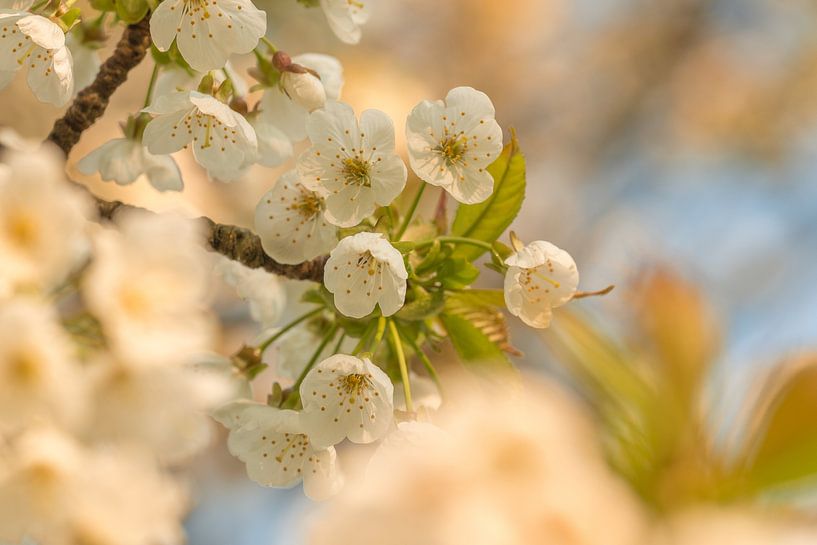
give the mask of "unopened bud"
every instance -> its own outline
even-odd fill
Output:
[[[235,111],[245,116],[248,112],[248,106],[246,102],[243,98],[234,96],[229,103],[230,108]]]
[[[280,50],[275,52],[272,58],[272,62],[274,67],[282,72],[286,72],[292,63],[290,56],[286,53]]]
[[[319,78],[309,72],[292,72],[288,71],[283,73],[280,80],[287,95],[297,104],[311,112],[316,109],[323,107],[326,101],[326,95],[324,87]]]

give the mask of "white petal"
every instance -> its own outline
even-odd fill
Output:
[[[29,15],[20,19],[16,23],[21,32],[30,37],[33,42],[45,49],[58,49],[64,47],[65,43],[65,35],[59,26],[44,17],[37,15]]]
[[[385,113],[379,110],[371,109],[362,112],[360,119],[360,132],[366,135],[362,143],[366,149],[374,149],[378,152],[385,154],[393,153],[394,149],[395,136],[394,125],[390,117]]]
[[[16,61],[26,50],[20,50],[18,44],[22,39],[29,44],[24,43],[25,48],[31,45],[30,38],[22,34],[20,30],[16,27],[16,22],[24,17],[28,16],[27,12],[8,11],[4,13],[0,13],[0,24],[3,30],[0,34],[0,71],[7,71],[14,72],[22,66]]]
[[[145,148],[143,148],[143,159],[145,167],[145,174],[153,187],[160,191],[181,191],[183,188],[183,182],[180,170],[174,159],[168,155],[153,155]]]
[[[260,101],[261,117],[265,122],[273,125],[282,130],[294,143],[306,139],[306,125],[308,113],[305,109],[295,103],[277,88],[266,89]]]
[[[258,163],[264,166],[271,167],[279,166],[292,156],[293,152],[292,143],[282,131],[273,125],[256,116],[251,123],[255,131],[258,142]]]
[[[373,157],[374,160],[371,168],[372,180],[372,190],[374,198],[378,205],[385,206],[389,205],[405,188],[407,177],[407,169],[401,158],[395,154],[385,156]]]
[[[458,201],[464,204],[475,204],[485,201],[493,192],[494,181],[492,176],[484,169],[459,169],[451,172],[458,178],[448,185],[445,186],[446,190]]]
[[[445,101],[447,107],[453,108],[458,111],[463,111],[472,116],[479,117],[494,117],[495,113],[495,109],[489,97],[484,93],[468,86],[452,88],[446,96]]]
[[[326,16],[330,27],[339,39],[345,43],[352,44],[356,44],[360,41],[361,35],[361,29],[352,14],[348,0],[320,0],[320,4]]]
[[[194,107],[190,99],[190,93],[186,91],[179,91],[166,94],[157,94],[151,105],[141,110],[144,112],[158,115],[175,113],[183,110],[187,111]]]
[[[376,208],[373,191],[369,188],[349,185],[338,192],[330,195],[326,199],[327,207],[325,217],[331,224],[341,227],[351,227],[357,225],[365,218],[373,213]]]
[[[98,171],[104,181],[114,181],[119,184],[129,184],[135,181],[144,171],[140,150],[141,144],[125,138],[111,140],[102,145],[80,161],[77,166],[79,170],[85,174],[92,174]]]
[[[348,149],[355,148],[360,148],[360,138],[358,124],[354,114],[354,110],[347,104],[339,102],[327,102],[323,109],[312,112],[308,117],[306,129],[310,139],[314,144],[323,143],[330,143],[334,146],[342,146]]]
[[[176,37],[177,30],[181,25],[182,16],[184,11],[184,0],[163,0],[158,6],[151,16],[150,23],[150,30],[153,43],[160,51],[167,51],[170,47]]]
[[[303,485],[305,495],[311,499],[317,501],[326,499],[338,493],[342,487],[344,481],[337,465],[337,456],[334,447],[322,450],[312,451],[303,468]]]
[[[32,91],[39,100],[59,106],[65,105],[73,95],[74,87],[71,53],[65,46],[60,48],[47,51],[39,50],[44,54],[41,59],[34,58],[34,54],[25,62],[29,62],[27,81]]]
[[[379,291],[380,295],[378,302],[380,306],[383,316],[391,316],[401,309],[405,301],[406,287],[406,280],[399,278],[389,271],[383,271],[381,280],[382,290]]]
[[[192,140],[192,134],[190,134],[184,124],[184,119],[193,112],[192,108],[186,111],[179,111],[160,116],[155,118],[148,123],[143,134],[143,143],[152,154],[168,154],[180,150]]]

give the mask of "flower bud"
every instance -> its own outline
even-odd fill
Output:
[[[319,78],[309,72],[298,72],[286,71],[281,76],[281,83],[288,96],[297,104],[310,111],[323,107],[326,101],[326,95],[324,87]]]

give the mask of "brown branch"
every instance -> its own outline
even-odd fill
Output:
[[[94,81],[79,93],[62,118],[56,121],[47,139],[55,143],[67,155],[80,139],[81,134],[93,124],[104,112],[114,91],[126,81],[129,71],[136,67],[144,58],[151,44],[148,15],[138,23],[127,26],[113,53],[102,65]]]
[[[248,229],[232,225],[219,224],[206,217],[202,217],[198,219],[204,226],[208,245],[214,251],[251,268],[261,268],[271,273],[293,279],[321,282],[323,278],[324,266],[328,256],[322,256],[303,263],[290,265],[277,262],[264,252],[261,242],[260,237]],[[106,201],[96,198],[97,206],[100,217],[104,219],[112,219],[116,211],[137,208],[118,201]]]
[[[126,28],[112,55],[103,63],[93,83],[79,93],[63,117],[56,121],[47,139],[57,145],[67,156],[85,131],[104,113],[115,90],[125,82],[129,72],[143,60],[151,44],[148,15],[141,21]],[[251,268],[261,268],[271,273],[294,279],[322,282],[326,255],[301,264],[290,265],[278,263],[264,252],[260,238],[250,230],[236,226],[218,224],[203,216],[199,221],[205,225],[208,244],[212,250]],[[119,201],[109,202],[94,196],[100,218],[110,220],[118,210],[136,208]]]

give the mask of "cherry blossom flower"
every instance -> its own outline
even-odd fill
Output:
[[[345,43],[352,44],[357,44],[361,38],[361,26],[367,22],[369,17],[368,0],[320,0],[320,5],[326,17],[330,27],[337,37]]]
[[[243,54],[251,52],[266,31],[266,14],[260,10],[249,0],[212,0],[201,2],[190,0],[163,0],[151,15],[150,28],[153,42],[160,51],[167,51],[175,40],[182,57],[195,70],[201,72],[222,68],[232,54]]]
[[[47,290],[55,287],[85,259],[89,246],[87,236],[88,218],[91,208],[87,196],[66,182],[61,161],[54,150],[49,148],[20,151],[7,148],[3,153],[3,163],[0,167],[0,256],[0,298],[20,289],[34,289]],[[4,142],[15,138],[4,134]]]
[[[189,91],[160,96],[144,112],[158,115],[144,127],[143,142],[152,154],[170,154],[192,144],[193,153],[198,163],[204,167],[213,178],[224,181],[231,181],[240,177],[246,168],[256,160],[258,143],[254,130],[243,116],[212,96],[195,91]]]
[[[278,128],[290,139],[294,142],[302,141],[307,137],[306,126],[309,110],[300,104],[289,95],[282,86],[277,86],[266,89],[259,103],[260,111],[260,120]],[[336,101],[340,98],[341,91],[343,84],[343,72],[341,64],[336,58],[326,55],[314,53],[307,53],[292,57],[291,62],[318,73],[325,97],[325,100]]]
[[[189,361],[195,354],[207,352],[212,338],[212,320],[204,311],[210,267],[209,259],[202,247],[200,236],[193,223],[180,217],[134,212],[117,215],[118,230],[108,229],[98,232],[95,241],[95,257],[83,278],[82,291],[88,308],[101,323],[111,349],[120,361],[138,366],[177,364]]]
[[[361,318],[371,313],[378,304],[383,316],[389,316],[397,312],[403,305],[405,298],[407,273],[402,255],[379,233],[362,232],[343,239],[331,253],[325,265],[324,282],[327,289],[334,294],[334,303],[338,310],[345,315],[354,318]]]
[[[394,150],[394,128],[391,119],[383,112],[376,110],[366,110],[361,115],[360,122],[356,119],[352,108],[346,104],[333,102],[326,105],[324,109],[311,113],[307,122],[307,129],[312,145],[298,160],[298,169],[306,186],[327,195],[327,206],[326,217],[331,223],[343,227],[352,227],[374,212],[377,206],[386,206],[403,191],[407,177],[406,167]]]
[[[238,401],[229,404],[216,411],[215,418],[230,430],[228,446],[231,453],[245,463],[250,479],[265,486],[287,488],[294,486],[303,480],[304,492],[308,497],[318,500],[334,495],[344,483],[337,465],[335,449],[331,446],[327,448],[316,448],[301,427],[299,413],[291,410],[283,410],[260,404],[246,401]]]
[[[448,92],[445,102],[424,100],[414,107],[407,119],[406,133],[410,164],[415,173],[427,183],[444,188],[458,201],[467,204],[474,204],[485,200],[493,193],[493,179],[486,169],[499,155],[502,149],[502,131],[494,118],[495,112],[493,104],[486,94],[469,87],[457,87]]]
[[[325,200],[320,194],[305,187],[297,171],[293,170],[284,174],[279,178],[274,187],[263,196],[256,207],[255,220],[255,228],[261,239],[265,252],[278,262],[290,264],[299,263],[310,260],[331,250],[337,243],[337,228],[327,222],[324,216]]]
[[[58,318],[51,307],[33,299],[20,297],[4,301],[0,307],[0,431],[7,432],[19,431],[38,419],[50,420],[63,425],[74,425],[81,415],[83,402],[80,368],[72,358],[73,347],[58,323]]]
[[[300,394],[303,405],[302,419],[304,428],[314,446],[326,447],[339,443],[345,438],[355,443],[370,443],[383,437],[390,428],[393,418],[393,386],[388,376],[368,359],[361,359],[351,355],[337,354],[322,361],[309,371],[300,387]]]
[[[280,278],[261,269],[252,269],[225,257],[219,257],[216,270],[222,277],[226,283],[233,287],[239,297],[249,302],[250,313],[253,320],[265,327],[271,326],[278,322],[283,313],[287,298],[283,284]]]
[[[504,294],[506,305],[510,313],[518,317],[529,326],[537,328],[545,328],[549,326],[552,315],[552,308],[562,306],[572,298],[578,286],[579,276],[574,260],[567,252],[548,242],[542,241],[534,241],[507,258],[505,262],[509,267],[505,277]]]
[[[182,191],[183,183],[180,171],[174,159],[168,155],[154,155],[147,150],[141,142],[130,138],[118,138],[110,140],[80,160],[77,165],[78,170],[84,174],[89,175],[99,172],[102,179],[106,181],[112,181],[120,185],[131,184],[144,175],[153,187],[160,191]]]
[[[71,54],[65,44],[66,40],[62,29],[55,23],[44,17],[23,11],[3,10],[0,14],[0,90],[9,84],[16,72],[24,67],[28,69],[27,81],[30,88],[40,101],[62,106],[73,96],[74,80]]]

